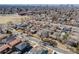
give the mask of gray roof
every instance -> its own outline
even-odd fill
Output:
[[[8,37],[1,41],[3,42],[8,43],[15,39],[16,37],[16,35],[13,35]]]
[[[23,50],[24,48],[28,46],[29,45],[25,43],[21,43],[15,46],[15,47],[19,49],[19,50]]]

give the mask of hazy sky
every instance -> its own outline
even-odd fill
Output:
[[[79,0],[0,0],[0,4],[79,4]]]

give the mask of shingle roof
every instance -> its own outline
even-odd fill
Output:
[[[1,52],[7,49],[8,47],[9,49],[9,45],[7,44],[5,44],[0,47],[0,52]]]
[[[16,38],[16,35],[11,35],[13,36],[10,36],[6,38],[6,42],[8,43],[12,41]]]
[[[15,39],[9,43],[7,43],[11,46],[13,46],[21,42],[21,40],[19,39]]]

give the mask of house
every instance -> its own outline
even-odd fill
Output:
[[[22,42],[21,41],[21,40],[17,38],[12,41],[8,43],[11,47],[12,47]]]
[[[5,44],[0,47],[0,53],[8,53],[6,52],[10,51],[11,47],[13,50],[13,47],[22,42],[21,41],[21,40],[17,38],[14,39]]]
[[[63,28],[62,32],[70,32],[71,30],[71,28]]]
[[[66,41],[66,44],[72,46],[73,47],[77,47],[79,43],[79,41],[74,39],[70,39]]]
[[[48,52],[48,50],[41,47],[35,47],[31,49],[28,53],[29,54],[47,54]]]
[[[5,44],[1,46],[0,49],[0,53],[7,53],[5,52],[9,51],[9,49],[10,49],[8,44]]]
[[[26,12],[22,12],[18,13],[18,15],[23,16],[27,14]]]
[[[28,52],[32,47],[29,43],[23,42],[15,46],[15,48],[17,51],[21,51],[21,53]]]
[[[37,35],[43,37],[48,38],[49,36],[49,30],[47,29],[42,29],[44,30],[39,30],[37,33]]]
[[[3,44],[0,48],[0,53],[5,53],[9,51],[12,47],[20,43],[22,41],[19,39],[15,39],[6,44]]]
[[[16,40],[16,35],[11,35],[7,37],[4,41],[7,43],[8,43],[14,40],[15,38]]]
[[[0,40],[1,40],[7,37],[9,35],[5,34],[0,34]]]

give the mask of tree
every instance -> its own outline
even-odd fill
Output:
[[[57,47],[57,45],[56,41],[51,40],[50,42],[49,40],[50,45],[54,47]]]

